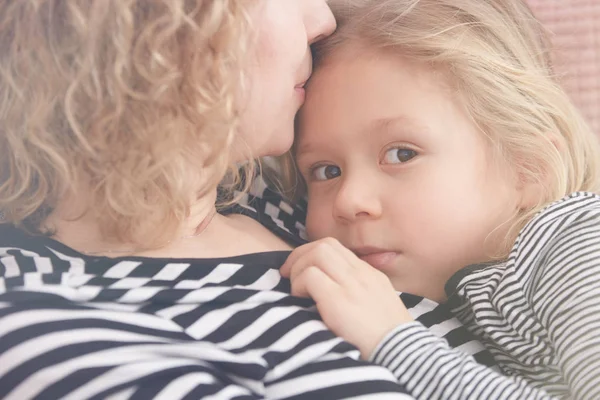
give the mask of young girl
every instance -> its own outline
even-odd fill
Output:
[[[449,399],[600,398],[600,202],[599,147],[596,139],[554,78],[544,31],[521,0],[342,0],[330,2],[339,23],[336,33],[316,48],[316,71],[307,88],[307,100],[299,118],[295,157],[308,191],[307,234],[314,242],[294,250],[281,271],[292,280],[293,294],[313,297],[328,327],[360,348],[362,356],[389,368],[416,399]],[[407,314],[394,289],[448,302],[461,321],[478,336],[499,362],[503,375],[486,368],[431,334]]]

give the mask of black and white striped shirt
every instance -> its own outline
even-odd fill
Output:
[[[575,193],[545,208],[522,230],[506,262],[471,266],[459,272],[448,283],[449,305],[466,327],[480,339],[498,361],[504,376],[475,363],[415,323],[400,326],[381,343],[371,359],[389,368],[412,395],[420,399],[585,399],[600,400],[600,196],[587,193]]]
[[[331,333],[320,319],[311,300],[290,297],[289,281],[281,278],[278,269],[287,257],[288,252],[270,252],[223,259],[158,259],[134,257],[114,258],[86,256],[48,238],[35,238],[0,223],[0,397],[14,400],[37,399],[242,399],[275,398],[298,399],[386,398],[408,399],[412,398],[387,368],[362,361],[356,348]],[[474,356],[482,363],[492,363],[490,356],[451,315],[447,307],[410,295],[402,296],[415,317],[452,347]],[[285,203],[258,181],[245,203],[256,207],[255,211],[241,208],[287,240],[299,240],[291,231],[302,226],[298,210]]]

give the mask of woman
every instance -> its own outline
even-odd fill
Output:
[[[404,390],[388,370],[360,361],[358,351],[326,329],[310,302],[289,296],[289,281],[281,279],[278,270],[292,247],[303,242],[290,232],[297,228],[292,209],[256,180],[250,198],[242,190],[237,197],[245,207],[233,203],[231,195],[220,183],[226,175],[235,179],[238,166],[245,165],[242,178],[250,177],[254,157],[284,153],[293,141],[293,117],[305,98],[303,86],[311,72],[310,44],[331,33],[336,25],[325,0],[127,0],[48,0],[33,2],[11,0],[0,3],[0,209],[4,216],[0,236],[0,394],[9,399],[100,398],[346,398],[350,396],[388,394],[403,398]],[[475,346],[455,338],[455,345]],[[453,330],[445,324],[442,334]]]

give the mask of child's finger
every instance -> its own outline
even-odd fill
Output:
[[[364,279],[365,273],[367,276],[374,270],[371,266],[362,260],[349,249],[337,240],[333,238],[327,238],[319,241],[318,245],[314,246],[312,250],[305,253],[303,257],[314,257],[312,263],[320,267],[323,266],[322,270],[327,273],[340,284],[349,284],[349,282],[344,280],[351,277],[353,281]],[[336,263],[330,262],[327,257],[331,257],[334,253],[338,260]]]
[[[322,304],[327,301],[329,296],[337,296],[340,291],[339,285],[334,282],[328,275],[318,268],[314,267],[308,267],[293,281],[291,291],[292,295],[299,297],[310,297],[318,304]]]
[[[318,241],[314,242],[311,242],[296,248],[292,251],[284,263],[280,268],[280,272],[282,276],[290,278],[291,269],[292,265],[294,265],[298,259],[318,245]]]
[[[353,252],[345,246],[340,242],[335,239],[329,243],[330,245],[338,250],[340,255],[341,255],[345,258],[349,265],[351,265],[355,267],[360,266],[365,266],[368,264],[363,261]]]
[[[290,268],[290,278],[293,282],[306,268],[315,267],[327,275],[334,281],[340,285],[346,287],[352,287],[356,282],[354,267],[348,263],[344,256],[340,253],[339,249],[329,245],[316,246],[316,247],[299,258],[295,262]]]
[[[346,250],[350,255],[354,256],[353,253],[348,250],[335,239],[331,238],[326,238],[313,242],[309,243],[294,249],[280,269],[280,272],[282,276],[289,278],[291,277],[291,269],[293,265],[297,264],[300,259],[314,253],[330,253],[329,249],[336,251],[343,255],[342,250]],[[346,258],[348,262],[352,261],[346,254],[344,258]]]

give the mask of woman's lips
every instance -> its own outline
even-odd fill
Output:
[[[296,86],[295,91],[300,101],[303,103],[305,99],[306,95],[304,87],[297,87]]]
[[[303,82],[295,86],[295,90],[296,94],[299,98],[302,104],[304,102],[306,95],[305,87],[306,81]]]

